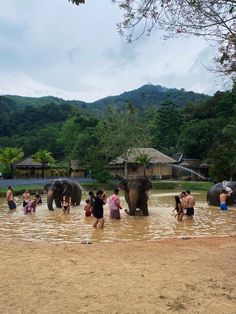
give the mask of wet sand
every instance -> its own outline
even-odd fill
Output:
[[[100,243],[86,244],[79,243],[75,244],[40,243],[29,242],[12,239],[1,239],[0,248],[0,277],[0,313],[14,314],[21,313],[76,313],[139,314],[180,313],[219,313],[231,314],[236,313],[236,237],[221,237],[219,238],[192,238],[187,240],[175,239],[156,241]]]

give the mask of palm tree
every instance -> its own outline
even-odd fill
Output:
[[[52,153],[47,151],[48,150],[39,150],[32,156],[35,161],[42,163],[42,178],[46,177],[45,176],[45,167],[49,164],[54,162],[55,160],[52,155]]]
[[[147,167],[149,164],[151,160],[151,157],[148,156],[148,154],[139,152],[139,156],[136,158],[136,162],[137,162],[143,167],[144,177],[146,177],[146,171]]]
[[[0,162],[10,168],[10,178],[14,177],[13,176],[13,164],[18,161],[22,159],[24,157],[24,153],[22,150],[22,148],[9,147],[5,147],[5,148],[0,149]]]

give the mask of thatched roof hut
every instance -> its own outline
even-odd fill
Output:
[[[172,177],[172,169],[170,164],[177,162],[172,158],[168,156],[153,148],[129,148],[125,153],[117,157],[117,158],[110,162],[107,168],[113,177],[122,177],[126,176],[125,171],[125,163],[126,165],[127,176],[131,177],[132,176],[140,176],[144,175],[150,178],[168,178],[168,179]],[[143,156],[141,155],[146,155],[149,160],[148,165],[145,170],[141,164],[137,161],[138,157]]]
[[[150,159],[150,163],[153,164],[169,164],[174,163],[177,161],[172,158],[168,156],[153,148],[129,148],[125,153],[118,157],[110,163],[110,165],[117,164],[122,164],[126,161],[125,160],[129,163],[136,163],[137,159],[140,155],[147,155]]]
[[[26,169],[33,168],[42,169],[43,166],[42,163],[36,161],[30,156],[25,158],[19,162],[14,163],[13,167],[19,169],[21,168]]]

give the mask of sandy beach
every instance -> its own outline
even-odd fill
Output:
[[[149,313],[221,313],[230,314],[236,313],[236,244],[235,237],[207,238],[175,239],[147,242],[142,241],[138,242],[97,243],[89,244],[70,244],[38,243],[14,240],[1,240],[0,249],[1,262],[0,267],[1,280],[0,285],[0,312],[9,314],[26,313],[110,313],[114,314]]]

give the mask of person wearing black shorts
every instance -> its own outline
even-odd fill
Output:
[[[93,213],[94,219],[93,227],[96,228],[99,223],[99,228],[103,228],[104,226],[104,211],[103,206],[106,202],[106,198],[105,194],[103,190],[99,190],[96,192],[96,196],[94,199]]]

